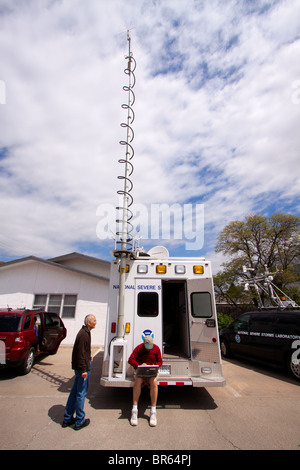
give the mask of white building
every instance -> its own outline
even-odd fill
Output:
[[[73,344],[77,333],[82,326],[85,315],[94,314],[97,319],[97,325],[92,334],[92,345],[103,345],[104,343],[109,281],[110,263],[96,258],[76,253],[73,253],[47,260],[32,256],[8,262],[0,263],[0,308],[10,307],[15,308],[29,308],[38,307],[60,314],[67,329],[67,336],[63,344]]]

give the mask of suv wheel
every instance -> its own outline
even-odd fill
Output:
[[[288,368],[289,371],[292,376],[298,381],[300,381],[300,363],[296,364],[293,362],[292,357],[289,357],[287,362]]]
[[[25,360],[21,367],[21,372],[25,375],[29,373],[30,372],[34,362],[35,351],[34,348],[31,348],[28,353]]]

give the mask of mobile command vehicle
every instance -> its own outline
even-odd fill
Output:
[[[123,324],[119,337],[116,332],[119,326],[117,313],[120,293],[119,277],[121,266],[119,259],[112,261],[110,283],[107,324],[102,377],[101,382],[102,386],[131,387],[134,382],[134,370],[127,361],[134,348],[141,343],[143,334],[154,334],[154,342],[160,347],[163,358],[163,364],[158,373],[158,385],[188,385],[196,387],[221,386],[226,385],[222,374],[213,283],[210,263],[203,258],[169,258],[167,250],[162,247],[155,247],[147,253],[131,253],[131,257],[126,260],[125,272],[124,307],[124,318],[120,320]]]
[[[67,332],[62,320],[56,313],[47,312],[40,310],[15,309],[0,310],[0,367],[18,367],[21,374],[25,374],[29,373],[34,363],[35,357],[41,353],[52,354],[56,354],[60,344],[65,337]]]
[[[264,310],[266,311],[244,313],[240,316],[232,323],[220,331],[220,340],[222,355],[226,357],[237,355],[268,363],[274,366],[286,367],[296,380],[300,381],[300,312],[295,310]]]

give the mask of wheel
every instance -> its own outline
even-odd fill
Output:
[[[220,343],[220,347],[221,353],[223,357],[228,358],[232,357],[233,355],[227,342],[225,339],[221,338]]]
[[[292,375],[295,380],[300,381],[300,362],[294,360],[292,356],[290,356],[287,361],[287,365],[290,375]]]
[[[31,348],[28,353],[21,367],[21,373],[24,375],[28,374],[30,372],[34,362],[35,351],[34,348]]]

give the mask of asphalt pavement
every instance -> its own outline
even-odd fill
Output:
[[[284,450],[300,450],[300,385],[283,371],[275,371],[268,367],[255,365],[245,361],[223,361],[223,371],[227,384],[221,388],[160,387],[157,410],[158,423],[155,429],[149,426],[150,407],[149,392],[146,388],[142,391],[139,406],[139,425],[132,428],[130,421],[132,389],[102,388],[100,380],[103,351],[97,347],[93,348],[94,358],[88,394],[85,405],[86,417],[91,419],[90,425],[80,431],[61,427],[66,402],[74,380],[74,375],[70,365],[72,348],[61,346],[57,355],[39,358],[29,375],[19,377],[14,370],[0,370],[0,450],[107,450],[115,460],[118,451],[125,450],[133,454],[136,450],[167,451],[176,457],[176,451],[188,452],[195,450]]]

